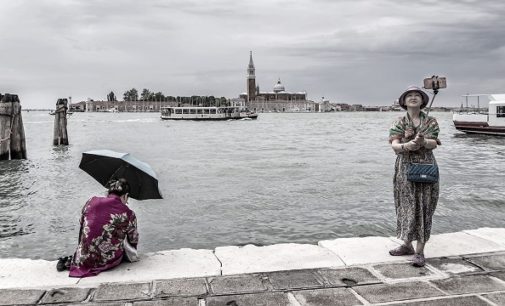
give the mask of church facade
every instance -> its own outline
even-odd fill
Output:
[[[307,96],[306,92],[290,92],[286,91],[284,86],[279,79],[271,92],[261,92],[259,86],[256,82],[255,69],[251,50],[249,64],[247,70],[247,92],[240,95],[239,97],[245,101],[248,108],[253,111],[258,112],[313,112],[317,111],[317,104],[313,101],[307,100]]]

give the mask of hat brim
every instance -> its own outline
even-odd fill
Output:
[[[405,104],[405,98],[408,93],[413,92],[418,92],[420,93],[422,97],[422,101],[423,101],[420,108],[422,109],[425,108],[429,101],[429,97],[424,91],[416,89],[412,89],[410,90],[406,90],[400,97],[398,101],[399,101],[399,105],[404,109],[406,110],[407,108]]]

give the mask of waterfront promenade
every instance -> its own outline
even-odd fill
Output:
[[[423,268],[413,268],[408,261],[409,257],[390,257],[387,252],[401,242],[391,237],[371,237],[349,238],[321,241],[317,244],[280,244],[260,247],[249,245],[241,247],[231,246],[219,247],[214,250],[181,249],[145,254],[139,262],[123,265],[94,277],[81,279],[69,278],[67,272],[56,272],[56,261],[21,259],[0,259],[0,305],[72,304],[87,305],[317,305],[505,305],[505,228],[481,228],[461,232],[433,235],[426,249],[427,265]]]

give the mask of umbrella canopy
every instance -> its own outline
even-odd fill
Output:
[[[122,153],[109,150],[91,150],[83,153],[79,167],[94,178],[105,187],[109,180],[115,178],[125,178],[128,182],[130,186],[130,191],[129,196],[137,200],[154,199],[161,199],[162,197],[158,187],[158,180],[155,172],[148,164],[137,159],[128,153]]]

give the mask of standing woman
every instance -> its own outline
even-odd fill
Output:
[[[432,218],[439,198],[439,183],[425,183],[411,182],[407,180],[407,166],[410,162],[419,163],[436,163],[432,150],[442,143],[438,140],[439,127],[435,118],[427,115],[421,110],[428,104],[429,98],[427,94],[418,87],[411,86],[399,97],[399,105],[408,112],[395,122],[389,131],[389,139],[392,148],[397,155],[393,182],[394,188],[394,198],[397,220],[397,238],[404,242],[401,246],[388,252],[393,256],[414,255],[412,261],[414,266],[421,267],[425,265],[424,248],[427,241],[429,240],[432,226]],[[417,241],[416,248],[412,246],[412,241]]]

